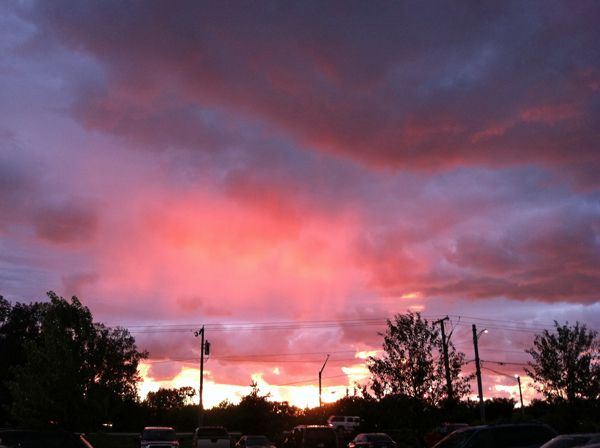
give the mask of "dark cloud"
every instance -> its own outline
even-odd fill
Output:
[[[41,239],[54,244],[67,245],[77,245],[89,243],[93,240],[98,229],[99,222],[99,218],[95,210],[88,203],[71,201],[54,205],[43,206],[36,210],[34,214],[34,225],[37,236]]]
[[[27,208],[28,198],[36,191],[37,183],[34,172],[28,166],[20,155],[21,151],[15,134],[7,129],[0,128],[0,229],[10,222],[21,222]]]
[[[94,285],[99,280],[99,276],[97,273],[89,272],[77,272],[75,273],[63,275],[62,280],[64,292],[62,296],[76,296],[80,297],[83,296],[89,287]]]
[[[265,3],[241,6],[230,3],[181,2],[175,5],[153,2],[128,4],[83,2],[39,2],[25,15],[50,36],[79,51],[90,54],[102,62],[108,74],[104,93],[83,90],[75,110],[78,117],[90,127],[121,135],[144,136],[163,145],[218,146],[225,134],[208,127],[198,110],[217,108],[238,117],[249,117],[290,133],[301,143],[376,166],[430,169],[475,165],[495,166],[538,163],[549,166],[584,162],[598,167],[598,104],[600,100],[600,69],[595,44],[600,37],[594,18],[600,13],[597,2],[581,2],[575,5],[562,2],[480,4],[469,2],[447,6],[420,3],[304,2],[300,4]]]
[[[229,307],[216,305],[211,304],[211,301],[203,297],[191,296],[186,296],[182,297],[178,297],[174,300],[179,312],[190,313],[201,313],[203,316],[220,317],[232,316],[233,312]]]
[[[600,273],[600,216],[593,206],[584,204],[580,207],[567,207],[534,213],[531,218],[506,229],[498,238],[475,238],[466,236],[457,240],[456,247],[447,254],[447,260],[463,270],[464,275],[460,280],[444,284],[431,290],[434,294],[461,294],[472,297],[505,296],[521,300],[533,298],[548,301],[568,301],[593,303],[599,299]]]

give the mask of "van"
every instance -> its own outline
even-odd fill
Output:
[[[284,442],[284,448],[338,448],[338,442],[336,433],[330,426],[312,425],[299,425],[293,429]]]
[[[361,422],[361,418],[357,416],[336,416],[332,415],[327,419],[328,426],[332,428],[337,431],[351,432],[359,428]]]

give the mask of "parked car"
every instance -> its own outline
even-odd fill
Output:
[[[156,427],[153,426],[149,427],[145,427],[142,431],[139,437],[139,444],[140,448],[172,448],[179,447],[179,442],[175,430],[171,427]]]
[[[284,442],[285,448],[338,448],[338,442],[336,432],[332,427],[320,425],[301,425],[295,427]]]
[[[267,437],[263,435],[243,435],[239,440],[236,445],[237,448],[276,448],[274,444]]]
[[[348,444],[348,448],[396,448],[397,443],[393,441],[390,436],[384,433],[360,433]]]
[[[424,435],[424,440],[427,446],[430,447],[434,446],[437,443],[455,430],[465,428],[469,426],[467,423],[453,423],[445,422],[428,433]]]
[[[229,434],[225,428],[221,426],[202,426],[195,429],[192,441],[192,448],[231,448],[233,445]]]
[[[542,448],[567,448],[583,446],[588,446],[595,443],[600,443],[600,433],[583,433],[579,434],[572,434],[560,435],[552,439],[540,447]]]
[[[228,431],[232,445],[232,447],[235,446],[240,439],[243,435],[243,433],[239,431]]]
[[[20,429],[0,429],[0,448],[93,448],[91,444],[86,440],[82,434],[77,434],[59,430],[50,430],[44,431]]]
[[[558,434],[549,426],[541,424],[504,424],[502,425],[486,425],[470,427],[456,430],[436,444],[433,448],[538,448]]]
[[[361,422],[361,418],[357,416],[337,416],[333,415],[328,418],[327,422],[330,427],[337,431],[342,431],[351,432],[355,430],[359,427]]]

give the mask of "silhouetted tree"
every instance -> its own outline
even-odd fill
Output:
[[[505,420],[506,421],[510,420],[513,414],[515,405],[516,403],[514,399],[510,398],[495,397],[495,398],[485,400],[485,405],[486,415],[489,421]]]
[[[160,388],[155,392],[149,392],[145,400],[145,402],[149,407],[160,411],[164,411],[177,408],[181,408],[188,404],[190,405],[192,397],[196,395],[196,391],[193,387],[185,386],[186,387],[174,388]]]
[[[384,353],[381,358],[370,357],[368,366],[372,377],[371,389],[378,398],[389,394],[406,396],[418,400],[423,400],[426,404],[435,405],[447,398],[442,342],[437,328],[418,313],[409,312],[405,314],[396,314],[393,320],[388,320],[386,332],[379,334],[384,337],[383,346]],[[456,351],[451,341],[448,348],[450,371],[455,397],[462,397],[470,391],[469,383],[470,377],[460,376],[465,357],[463,353]]]
[[[533,360],[528,363],[529,367],[525,369],[529,376],[538,383],[536,388],[550,401],[565,400],[571,403],[578,399],[598,398],[600,391],[600,343],[597,332],[587,328],[585,324],[581,325],[577,321],[575,326],[561,325],[555,320],[553,332],[546,330],[535,336],[533,347],[525,351],[532,356]]]
[[[79,429],[85,429],[95,426],[103,420],[110,419],[112,411],[125,400],[137,400],[138,362],[148,354],[138,351],[133,337],[124,328],[110,328],[93,321],[90,311],[74,296],[70,302],[52,292],[48,292],[50,302],[40,306],[33,326],[37,332],[34,337],[25,338],[23,345],[24,361],[11,369],[12,377],[7,383],[12,396],[11,417],[17,423],[32,425],[44,425],[52,422]]]
[[[41,334],[40,318],[48,307],[48,303],[37,303],[27,304],[17,303],[13,306],[5,299],[0,296],[0,411],[0,425],[8,422],[12,399],[8,382],[14,378],[14,368],[24,363],[26,359],[25,343],[39,341]]]

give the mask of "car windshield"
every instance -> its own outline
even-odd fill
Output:
[[[246,438],[246,445],[249,446],[266,446],[271,445],[271,443],[267,437],[263,436],[250,436]]]
[[[472,436],[476,429],[471,429],[469,430],[461,430],[451,433],[450,435],[443,439],[434,446],[436,448],[458,448],[462,447],[465,442]]]
[[[589,441],[590,437],[582,436],[569,436],[565,437],[558,437],[551,440],[542,446],[542,448],[569,448],[581,445]]]
[[[225,428],[217,427],[201,427],[197,429],[197,435],[201,437],[214,437],[223,436],[228,437],[229,435]]]
[[[172,429],[144,429],[141,436],[142,440],[155,441],[169,441],[176,440],[176,432]]]
[[[391,442],[391,438],[385,434],[370,434],[366,436],[367,441],[370,442]]]

